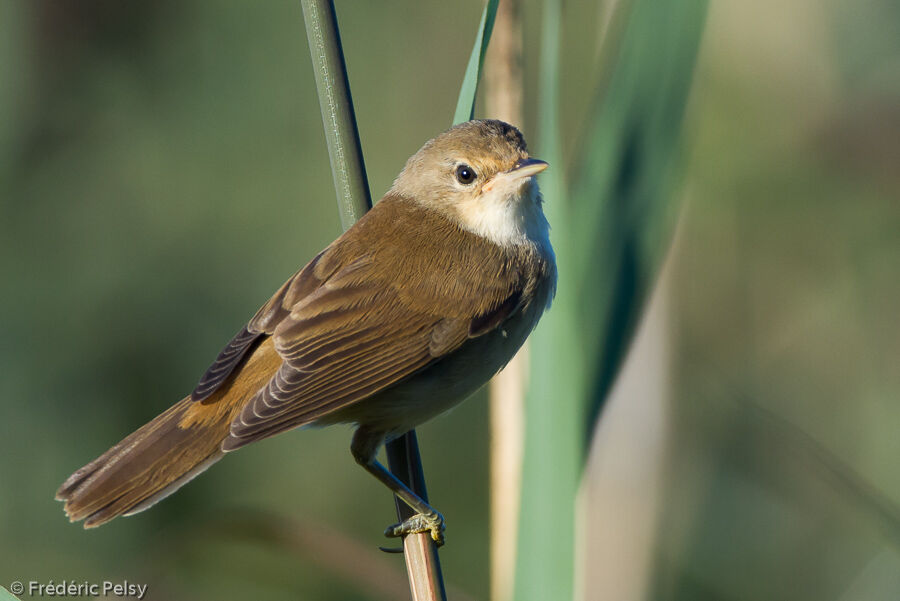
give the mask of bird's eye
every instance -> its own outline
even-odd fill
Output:
[[[459,182],[464,185],[470,184],[476,179],[477,175],[474,169],[468,165],[462,164],[456,168],[456,177]]]

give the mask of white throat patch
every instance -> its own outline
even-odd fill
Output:
[[[470,231],[492,241],[501,246],[528,244],[534,245],[546,256],[552,256],[552,250],[549,239],[549,226],[541,207],[542,200],[537,183],[532,177],[498,182],[489,190],[468,201],[456,206],[461,224]]]

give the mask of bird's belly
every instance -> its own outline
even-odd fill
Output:
[[[401,434],[450,409],[479,389],[513,357],[535,325],[546,305],[539,296],[528,308],[507,321],[495,330],[466,342],[456,351],[405,380],[364,400],[333,413],[322,420],[321,425],[336,423],[355,423],[385,432],[388,436]]]

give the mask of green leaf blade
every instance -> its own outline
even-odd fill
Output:
[[[453,121],[453,125],[471,120],[474,116],[474,108],[481,74],[487,49],[491,36],[498,6],[499,0],[488,0],[483,11],[475,42],[466,69],[458,99]]]

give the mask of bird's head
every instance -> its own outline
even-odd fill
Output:
[[[534,176],[549,166],[546,162],[529,157],[523,136],[515,127],[498,120],[474,120],[457,125],[429,141],[409,159],[390,191],[448,215],[465,228],[501,244],[514,242],[523,237],[533,237],[547,228],[540,206],[541,196]]]

